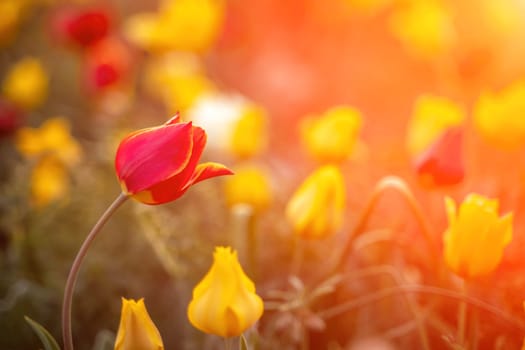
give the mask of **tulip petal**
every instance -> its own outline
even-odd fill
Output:
[[[220,163],[211,162],[207,162],[198,165],[195,170],[191,178],[187,183],[186,188],[199,182],[207,179],[219,176],[228,175],[234,175],[233,171],[228,168]]]
[[[164,349],[163,341],[157,328],[151,319],[146,309],[143,298],[136,301],[122,298],[122,308],[119,328],[116,337],[114,350],[130,350],[134,349],[151,350],[160,350]]]
[[[141,130],[131,134],[122,141],[117,151],[115,163],[117,173],[126,193],[135,194],[178,174],[187,167],[193,154],[192,152],[194,136],[192,130],[197,129],[192,127],[191,123],[169,124],[171,125]],[[199,145],[198,149],[203,147]]]
[[[206,141],[206,135],[203,129],[197,127],[193,127],[192,141],[189,141],[194,145],[188,161],[180,172],[164,180],[157,183],[135,195],[135,199],[136,199],[146,204],[150,204],[154,205],[166,203],[174,200],[182,196],[189,187],[188,184],[194,173],[203,151]]]

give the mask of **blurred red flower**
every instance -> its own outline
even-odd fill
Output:
[[[107,36],[110,30],[111,24],[111,20],[108,11],[102,8],[81,9],[69,8],[64,8],[57,11],[51,18],[51,28],[53,35],[58,41],[74,45],[85,48],[90,46]]]
[[[430,186],[445,186],[458,184],[463,180],[464,176],[463,141],[463,129],[456,127],[447,129],[426,151],[424,151],[415,162],[415,168],[423,185]]]
[[[86,51],[85,62],[85,80],[87,87],[90,91],[98,91],[115,85],[123,81],[130,71],[132,66],[132,55],[129,47],[121,40],[115,37],[108,37],[93,45]]]
[[[211,162],[198,164],[206,143],[206,133],[202,128],[193,126],[191,122],[181,123],[178,115],[161,126],[139,130],[130,134],[121,141],[116,154],[115,165],[118,178],[124,192],[142,203],[155,205],[169,202],[181,197],[191,185],[206,179],[218,176],[232,174],[231,170],[220,164]]]
[[[20,127],[23,122],[24,116],[22,111],[15,105],[3,99],[0,99],[0,137],[6,137],[11,135]]]

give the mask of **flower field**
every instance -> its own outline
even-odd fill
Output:
[[[521,0],[333,0],[329,1],[223,0],[0,0],[0,349],[158,350],[162,349],[435,350],[525,349],[525,3]]]

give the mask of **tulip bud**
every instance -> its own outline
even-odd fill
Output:
[[[122,306],[120,323],[116,338],[114,349],[117,350],[163,350],[164,348],[160,333],[151,319],[146,309],[143,298],[137,301],[122,298]]]
[[[118,148],[115,161],[116,172],[124,193],[132,196],[137,200],[146,204],[160,204],[172,201],[183,195],[191,185],[206,179],[222,175],[232,174],[231,170],[220,164],[214,163],[208,163],[198,164],[206,143],[206,134],[203,129],[193,126],[191,122],[180,123],[178,115],[163,125],[155,127],[139,130],[130,134],[122,140]]]
[[[212,267],[198,285],[193,289],[193,297],[188,307],[188,317],[192,325],[204,332],[224,337],[238,336],[254,324],[263,314],[263,303],[261,299],[255,292],[254,283],[246,276],[239,263],[236,252],[229,247],[216,247],[214,254],[214,259]]]
[[[504,248],[512,241],[512,214],[508,214],[502,217],[498,217],[498,201],[489,199],[477,194],[470,194],[465,199],[457,212],[455,202],[447,197],[445,201],[449,222],[449,226],[444,235],[444,257],[446,263],[452,271],[463,277],[475,277],[488,274],[494,270],[500,262],[502,257]]]
[[[307,178],[290,199],[286,208],[286,216],[297,234],[306,238],[323,238],[333,234],[341,227],[345,202],[345,188],[343,176],[338,168],[329,164],[320,168]]]

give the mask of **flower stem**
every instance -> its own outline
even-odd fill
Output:
[[[72,265],[66,282],[62,308],[62,327],[64,350],[73,350],[73,343],[71,321],[71,317],[72,301],[74,289],[78,275],[83,259],[84,259],[91,244],[105,224],[112,215],[129,197],[125,194],[121,193],[102,215],[89,233],[81,246],[76,256]]]
[[[458,306],[457,337],[458,342],[461,347],[465,348],[465,333],[467,314],[467,304],[465,300],[466,299],[462,299]],[[465,297],[467,294],[466,281],[462,280],[461,292]]]
[[[224,340],[225,350],[233,350],[233,344],[234,338],[232,337],[225,337]]]
[[[334,270],[339,271],[343,266],[346,257],[349,256],[353,248],[353,243],[357,237],[364,229],[372,212],[381,196],[390,188],[398,192],[408,204],[418,223],[425,239],[431,254],[437,254],[437,250],[430,230],[428,222],[419,203],[405,181],[398,177],[394,176],[386,176],[377,183],[364,208],[356,224],[350,234],[337,263]]]

